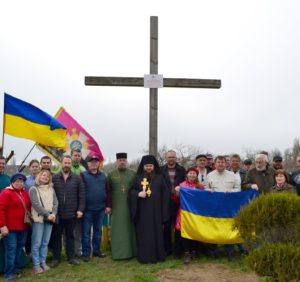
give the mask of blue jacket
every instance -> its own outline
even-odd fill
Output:
[[[98,173],[94,175],[90,171],[86,171],[82,173],[82,177],[85,185],[86,197],[86,201],[85,210],[90,211],[99,211],[105,209],[106,205],[107,196],[106,187],[107,180],[105,174],[99,171]]]
[[[290,174],[290,179],[289,179],[290,184],[294,185],[295,187],[296,185],[297,192],[300,197],[300,169],[298,169],[294,171]]]

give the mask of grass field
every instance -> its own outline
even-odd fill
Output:
[[[46,273],[35,275],[31,273],[31,265],[27,267],[18,280],[21,281],[64,281],[69,282],[104,281],[116,282],[119,281],[125,282],[129,281],[138,282],[150,282],[160,281],[157,276],[157,274],[160,270],[167,269],[181,268],[184,267],[182,260],[175,259],[172,257],[168,257],[165,262],[154,264],[141,264],[135,259],[119,261],[112,261],[109,255],[105,258],[92,258],[88,263],[82,262],[80,266],[73,266],[64,261],[55,269],[51,269]],[[244,257],[238,256],[234,262],[228,263],[226,258],[221,258],[217,260],[213,261],[213,263],[226,265],[230,268],[238,270],[242,272],[248,272],[250,271],[246,265]],[[206,263],[211,261],[204,257],[198,259],[193,261],[192,264],[194,265]]]

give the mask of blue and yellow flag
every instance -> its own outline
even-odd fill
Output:
[[[211,192],[184,188],[180,188],[180,195],[181,217],[181,233],[182,237],[208,243],[219,244],[235,244],[242,243],[243,241],[238,231],[233,229],[234,218],[238,213],[241,207],[247,205],[250,201],[258,196],[258,192],[252,189],[242,192],[227,193],[217,192]]]
[[[66,128],[54,118],[45,112],[34,106],[26,102],[4,93],[4,133],[14,136],[32,140],[44,145],[56,147],[60,148],[64,148],[66,144]]]

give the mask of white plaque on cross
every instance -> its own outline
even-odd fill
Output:
[[[163,88],[163,75],[157,74],[145,74],[144,77],[144,88]]]

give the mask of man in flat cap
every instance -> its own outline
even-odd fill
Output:
[[[206,167],[211,171],[213,171],[215,168],[213,159],[213,155],[209,153],[207,153],[206,156],[207,160]]]
[[[277,155],[273,157],[272,167],[276,170],[281,169],[283,169],[283,158],[279,155]]]
[[[112,171],[108,174],[108,180],[111,192],[112,200],[111,232],[111,243],[112,259],[116,260],[125,259],[131,258],[135,256],[136,251],[136,247],[134,227],[130,217],[130,215],[127,198],[129,189],[132,181],[135,175],[135,172],[127,167],[128,164],[127,159],[127,153],[116,153],[116,169]]]

